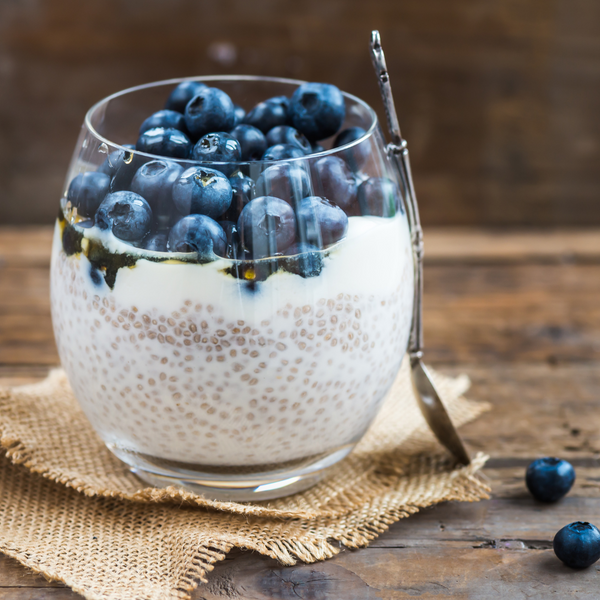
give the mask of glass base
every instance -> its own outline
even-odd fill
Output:
[[[249,467],[229,467],[197,465],[166,460],[130,451],[107,443],[108,448],[121,460],[127,464],[135,475],[152,486],[164,488],[172,486],[201,495],[210,500],[227,501],[261,501],[273,499],[301,492],[311,487],[325,477],[331,467],[344,458],[351,452],[355,444],[346,445],[329,453],[288,462],[278,465],[261,465]]]

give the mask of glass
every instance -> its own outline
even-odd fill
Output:
[[[352,143],[333,148],[333,137],[321,142],[315,153],[281,161],[210,163],[159,157],[133,150],[141,122],[162,107],[171,90],[183,80],[171,80],[128,89],[101,101],[88,111],[69,170],[55,229],[51,269],[51,303],[55,335],[62,364],[81,407],[109,449],[145,481],[157,486],[177,485],[219,500],[264,500],[296,492],[315,484],[331,466],[348,455],[372,422],[396,376],[408,342],[413,300],[413,263],[409,230],[396,172],[386,156],[384,140],[373,109],[357,98],[345,93],[346,116],[342,128],[361,127],[367,132]],[[134,177],[145,164],[147,170],[174,169],[181,180],[189,169],[215,169],[231,178],[251,178],[249,196],[266,195],[286,201],[282,210],[296,219],[284,249],[278,239],[286,217],[269,213],[257,229],[237,228],[238,211],[249,198],[235,195],[229,212],[217,217],[226,235],[226,243],[215,243],[210,257],[186,247],[175,252],[171,236],[176,223],[195,210],[174,201],[174,186],[152,201],[150,229],[143,238],[124,240],[113,224],[112,233],[83,201],[73,180],[81,174],[97,171],[107,174],[108,193],[140,189]],[[221,89],[246,110],[271,96],[290,96],[303,81],[233,76],[195,79]],[[318,206],[304,199],[309,196],[325,197],[342,206],[348,218],[345,232],[332,238],[319,226]],[[348,176],[341,188],[327,173],[341,168]]]

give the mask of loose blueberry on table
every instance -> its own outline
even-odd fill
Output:
[[[360,126],[341,129],[347,114],[343,95],[334,85],[319,83],[300,84],[291,98],[281,96],[265,99],[247,111],[222,90],[194,81],[183,81],[172,90],[163,107],[142,121],[136,145],[124,145],[109,154],[97,171],[77,174],[71,181],[66,196],[80,229],[96,226],[101,230],[110,230],[121,241],[157,253],[194,252],[201,263],[221,257],[243,260],[274,258],[254,269],[257,282],[281,268],[304,277],[316,277],[323,269],[323,250],[340,241],[348,231],[348,216],[392,217],[401,206],[398,185],[386,177],[367,178],[359,170],[369,155],[369,146],[356,142],[367,133]],[[348,145],[348,149],[335,156],[324,156],[305,163],[296,159]],[[270,165],[261,165],[260,160],[274,162]]]
[[[539,501],[550,503],[558,501],[567,494],[573,485],[576,476],[575,471],[571,464],[567,461],[552,457],[545,457],[533,461],[528,467],[526,473],[526,484],[531,494]]]
[[[600,557],[600,532],[592,523],[578,521],[570,524],[562,528],[555,536],[553,542],[553,548],[556,555],[564,564],[572,568],[582,569],[590,566],[596,562]]]

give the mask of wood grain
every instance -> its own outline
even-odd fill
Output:
[[[35,2],[0,2],[0,223],[50,222],[54,215],[70,156],[87,107],[112,92],[153,80],[198,74],[235,73],[284,76],[332,82],[379,108],[381,104],[367,49],[370,29],[381,29],[403,129],[410,145],[423,219],[428,224],[499,225],[600,225],[600,209],[598,204],[600,144],[600,7],[592,0],[529,1],[437,0],[403,3],[392,0],[306,0],[302,2],[263,0],[174,0],[170,2],[123,0],[39,0]]]
[[[600,313],[600,257],[597,246],[600,232],[558,230],[550,234],[472,230],[426,230],[426,359],[449,376],[467,372],[473,382],[469,396],[492,403],[492,410],[460,430],[469,449],[491,455],[485,474],[493,490],[492,500],[472,504],[446,503],[397,523],[364,550],[345,550],[328,562],[285,568],[262,556],[237,550],[216,566],[207,585],[200,585],[193,600],[259,600],[270,599],[343,600],[427,598],[533,599],[560,598],[597,599],[598,565],[582,571],[567,570],[555,557],[551,548],[554,533],[570,521],[582,519],[600,524]],[[58,359],[52,338],[48,301],[49,228],[0,229],[0,387],[38,381]],[[523,480],[525,467],[534,457],[555,454],[570,460],[577,470],[576,484],[567,498],[554,505],[539,505],[526,491]],[[0,556],[0,600],[74,600],[81,596],[29,572],[12,559]]]

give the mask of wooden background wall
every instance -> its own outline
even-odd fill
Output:
[[[51,0],[0,0],[0,224],[52,221],[66,169],[86,109],[97,100],[121,88],[157,79],[198,74],[245,73],[286,76],[332,82],[379,107],[380,103],[368,53],[369,31],[380,28],[396,93],[404,133],[409,142],[425,224],[533,225],[600,225],[600,3],[596,0]]]

